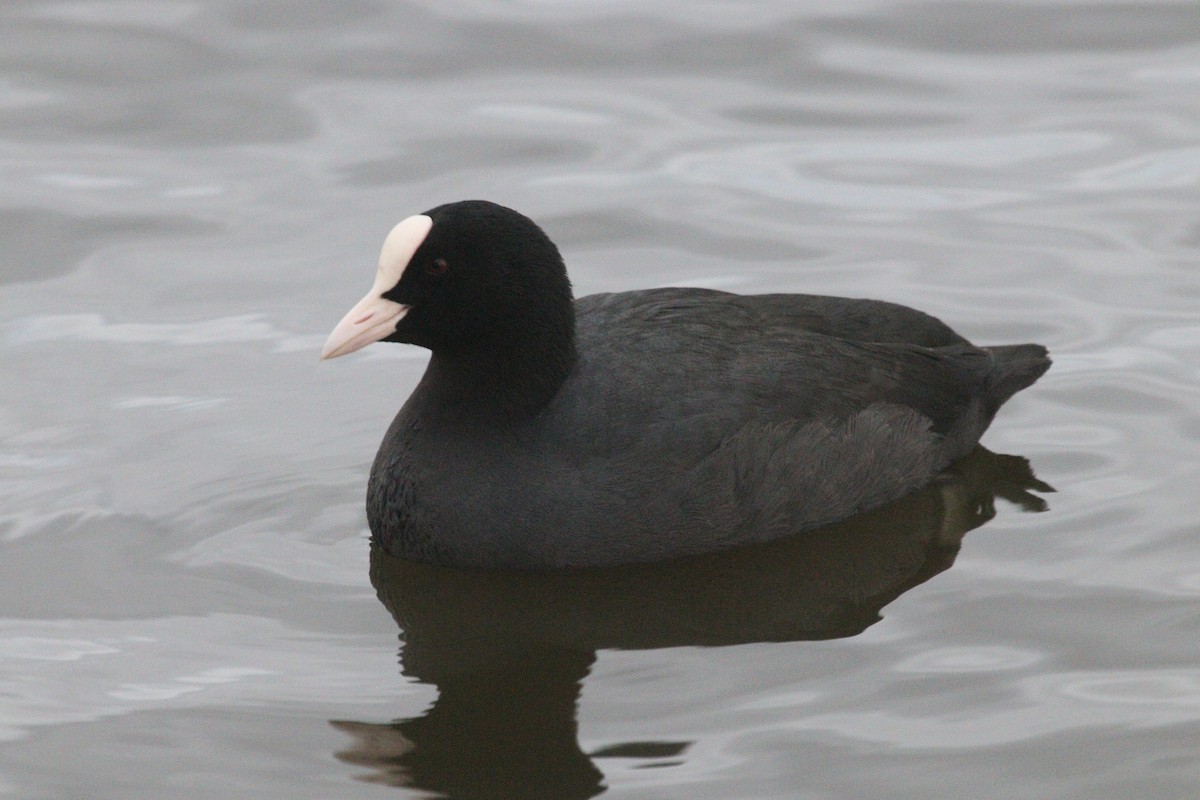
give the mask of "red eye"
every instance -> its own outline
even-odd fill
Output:
[[[436,276],[441,275],[447,272],[449,268],[447,261],[443,258],[437,258],[427,264],[425,269],[427,274]]]

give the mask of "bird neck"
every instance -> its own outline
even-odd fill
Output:
[[[534,415],[547,405],[565,382],[577,359],[572,308],[569,319],[560,321],[558,327],[549,327],[544,319],[537,329],[509,330],[502,336],[489,337],[485,343],[463,348],[436,348],[421,384],[430,392],[430,398],[442,412],[458,417],[471,416],[515,419]]]

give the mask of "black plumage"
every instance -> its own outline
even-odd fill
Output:
[[[381,296],[407,310],[386,340],[415,343],[433,350],[426,373],[389,428],[372,467],[367,502],[369,525],[379,544],[394,555],[452,565],[515,568],[613,565],[702,553],[805,531],[887,503],[924,486],[973,447],[1002,403],[1043,374],[1051,362],[1039,344],[977,348],[930,315],[888,302],[802,295],[742,296],[707,290],[673,288],[586,296],[574,302],[558,250],[533,222],[511,210],[484,201],[466,201],[425,212],[433,222],[395,284]]]

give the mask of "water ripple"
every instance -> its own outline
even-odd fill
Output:
[[[1200,672],[1192,670],[1147,670],[1138,672],[1078,672],[1056,673],[1022,680],[1016,684],[1017,697],[1001,706],[976,701],[969,714],[960,713],[908,715],[874,711],[803,716],[790,725],[791,729],[825,731],[859,741],[884,743],[899,749],[965,750],[994,747],[1061,734],[1076,729],[1099,729],[1115,726],[1164,726],[1200,722]]]

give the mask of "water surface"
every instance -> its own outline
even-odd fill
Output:
[[[0,793],[19,798],[416,797],[433,790],[463,797],[1186,797],[1200,785],[1200,655],[1196,631],[1200,573],[1195,487],[1200,484],[1200,214],[1200,17],[1192,3],[1007,2],[681,3],[190,2],[5,2],[0,13],[0,571]],[[368,286],[382,236],[400,217],[461,197],[487,197],[533,215],[563,248],[578,294],[667,284],[880,297],[924,308],[980,343],[1041,341],[1054,351],[1054,369],[1004,409],[983,443],[994,453],[1023,455],[1054,492],[1040,514],[1025,480],[983,465],[861,527],[719,568],[696,564],[563,582],[454,577],[370,557],[362,505],[367,468],[383,430],[424,369],[424,351],[383,345],[330,365],[315,361],[323,336]]]

